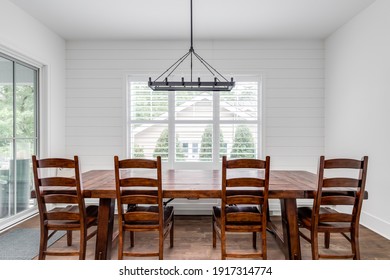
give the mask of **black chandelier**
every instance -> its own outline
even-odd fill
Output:
[[[235,85],[233,78],[229,81],[199,55],[195,51],[193,47],[193,31],[192,8],[192,0],[190,0],[191,24],[191,45],[189,51],[175,62],[175,63],[166,70],[156,79],[152,81],[150,76],[148,84],[153,91],[231,91]],[[169,81],[168,79],[171,75],[187,57],[190,57],[190,68],[191,72],[190,81],[185,81],[182,76],[181,81]],[[213,81],[203,81],[199,78],[195,81],[193,81],[193,69],[192,71],[193,63],[193,57],[197,58],[206,69],[211,73],[213,77]]]

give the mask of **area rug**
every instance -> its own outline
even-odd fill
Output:
[[[14,229],[4,234],[0,235],[0,260],[30,260],[34,258],[38,255],[39,251],[40,235],[40,230],[37,228],[25,228],[21,229]],[[52,245],[52,244],[65,235],[65,231],[57,232],[50,238],[48,246]]]

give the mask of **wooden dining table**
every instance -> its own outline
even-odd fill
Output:
[[[298,228],[297,211],[297,199],[313,198],[313,194],[317,188],[316,181],[316,174],[305,171],[287,171],[271,170],[270,175],[269,198],[280,200],[281,212],[281,227],[272,222],[272,216],[267,226],[273,235],[283,251],[286,259],[301,259],[300,241]],[[99,198],[98,228],[95,251],[95,259],[110,259],[112,244],[116,193],[115,190],[115,179],[113,170],[90,170],[82,174],[82,179],[85,198]],[[221,171],[217,170],[165,170],[162,175],[163,195],[164,199],[186,198],[190,199],[215,198],[221,198]]]

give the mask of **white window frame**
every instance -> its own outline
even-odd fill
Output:
[[[263,129],[264,125],[265,108],[264,103],[264,80],[262,75],[247,75],[235,77],[236,82],[258,82],[258,91],[257,106],[258,110],[257,115],[257,120],[249,121],[242,121],[220,120],[219,117],[220,111],[219,96],[219,92],[213,92],[213,119],[200,121],[196,120],[174,120],[175,112],[175,103],[174,94],[168,94],[168,121],[158,121],[157,123],[163,123],[168,125],[169,144],[168,151],[168,162],[163,162],[163,169],[209,169],[216,170],[221,169],[221,161],[219,158],[219,145],[213,146],[213,162],[175,162],[175,124],[213,124],[213,143],[219,143],[219,137],[220,125],[227,124],[257,124],[257,144],[256,149],[258,158],[262,158],[264,155],[264,141],[265,137]],[[144,76],[130,74],[126,74],[125,83],[126,81],[126,97],[125,122],[126,132],[125,149],[126,157],[130,157],[131,154],[130,131],[131,124],[129,115],[130,105],[130,90],[129,86],[131,82],[138,82],[143,81],[147,82],[148,77]],[[147,123],[156,123],[151,121],[143,121]]]

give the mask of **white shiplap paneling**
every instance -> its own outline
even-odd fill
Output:
[[[272,168],[316,170],[318,156],[323,153],[324,143],[323,123],[324,119],[323,97],[324,85],[324,50],[322,41],[266,41],[246,41],[196,42],[195,47],[197,52],[213,66],[227,75],[249,75],[262,76],[264,80],[263,99],[265,106],[264,131],[263,140],[265,149],[263,154],[272,156]],[[124,155],[126,139],[125,122],[125,74],[146,75],[158,74],[163,71],[188,50],[188,42],[177,42],[163,41],[159,42],[125,41],[118,42],[70,41],[67,45],[67,101],[66,105],[67,119],[67,151],[68,155],[80,154],[84,170],[95,168],[112,168],[112,155]]]

